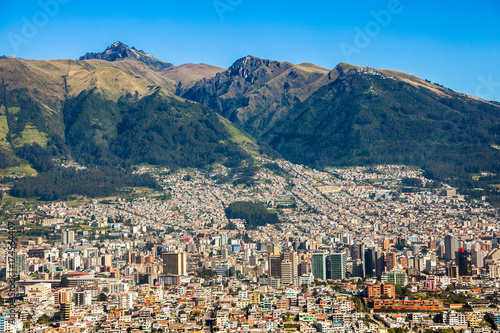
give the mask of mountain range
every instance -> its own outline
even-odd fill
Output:
[[[439,179],[467,179],[472,174],[483,172],[498,173],[500,169],[500,104],[460,93],[408,74],[391,70],[369,68],[341,63],[331,70],[309,63],[295,64],[247,56],[237,60],[227,69],[205,64],[188,64],[176,66],[117,41],[102,52],[87,53],[78,60],[25,60],[0,56],[0,168],[6,170],[30,165],[40,172],[45,171],[37,156],[45,156],[49,159],[65,157],[89,166],[119,167],[128,170],[134,165],[144,163],[172,167],[202,167],[217,162],[237,166],[249,159],[247,143],[271,155],[279,154],[290,161],[316,167],[401,163],[422,167],[432,176]]]

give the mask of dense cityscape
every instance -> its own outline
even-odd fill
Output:
[[[500,333],[500,50],[498,22],[500,0],[470,2],[393,0],[325,1],[202,0],[186,1],[0,0],[0,311],[0,333],[258,333]]]
[[[48,203],[21,201],[4,201],[2,210],[5,218],[14,223],[17,234],[13,251],[5,242],[0,257],[3,270],[1,332],[213,332],[376,332],[380,333],[441,331],[477,333],[495,330],[500,323],[499,301],[500,273],[499,223],[497,210],[488,203],[488,197],[470,201],[451,186],[424,178],[422,170],[399,165],[383,165],[371,167],[331,168],[320,171],[282,160],[272,161],[258,156],[259,171],[241,182],[228,180],[229,169],[219,164],[207,169],[184,169],[173,171],[165,168],[139,167],[134,172],[151,174],[161,185],[164,191],[134,188],[122,196],[99,199]],[[1,231],[4,237],[8,236],[6,223]]]

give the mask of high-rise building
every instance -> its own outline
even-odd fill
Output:
[[[364,266],[363,262],[359,259],[357,259],[352,261],[352,269],[351,273],[353,277],[359,277],[364,278],[365,276],[364,270]]]
[[[229,252],[227,248],[227,247],[224,246],[221,251],[221,257],[224,261],[225,260],[228,258],[228,252]]]
[[[298,275],[301,276],[308,275],[311,271],[311,263],[308,261],[302,261],[298,266]]]
[[[268,255],[270,256],[274,255],[275,256],[279,256],[280,254],[280,250],[278,245],[272,244],[273,245],[269,245],[267,249]]]
[[[112,265],[112,255],[104,255],[103,257],[102,255],[101,264],[102,266],[111,267]]]
[[[73,230],[62,230],[62,243],[65,244],[70,244],[74,243],[75,239],[75,234]]]
[[[69,288],[62,288],[56,291],[54,295],[54,300],[55,304],[60,304],[70,302],[73,300],[73,289],[68,287]]]
[[[385,252],[381,252],[377,251],[376,253],[375,251],[375,271],[377,276],[382,274],[385,270]]]
[[[70,302],[60,303],[60,320],[65,321],[69,320],[71,318],[72,314],[72,303]]]
[[[396,253],[394,252],[389,252],[385,254],[385,271],[390,271],[396,268],[397,263],[396,258]]]
[[[247,263],[248,262],[252,252],[251,249],[250,247],[249,249],[249,244],[245,244],[244,253],[244,259]]]
[[[133,308],[133,300],[134,302],[133,294],[131,293],[121,293],[119,297],[120,307],[120,309],[127,310]]]
[[[398,285],[402,286],[402,287],[406,286],[408,282],[407,275],[404,271],[394,270],[388,272],[384,272],[381,277],[382,282],[387,284]]]
[[[15,254],[13,258],[11,256],[8,251],[6,253],[5,261],[6,265],[6,278],[16,277],[20,275],[19,274],[27,272],[26,255],[22,254]],[[12,260],[13,266],[11,267],[10,263]]]
[[[472,265],[473,265],[480,268],[484,267],[484,259],[486,256],[488,252],[488,251],[476,249],[477,248],[473,248],[471,252],[471,257]]]
[[[163,274],[186,275],[187,275],[187,253],[162,253],[163,269]]]
[[[470,252],[465,250],[464,248],[460,248],[460,249],[456,254],[456,263],[458,267],[458,270],[459,276],[471,276],[472,274],[472,267],[471,263]]]
[[[249,265],[252,266],[256,266],[257,262],[257,258],[256,257],[252,255],[252,256],[249,257]]]
[[[228,243],[228,238],[227,234],[221,234],[221,246],[227,245]]]
[[[286,251],[281,254],[282,260],[288,260],[292,265],[292,278],[294,278],[298,277],[298,257],[296,252],[292,250],[290,251]]]
[[[454,264],[449,263],[447,267],[446,268],[446,272],[448,277],[453,278],[458,278],[459,274],[458,270],[458,266]]]
[[[363,243],[358,243],[351,246],[351,256],[352,260],[356,260],[359,259],[362,261],[364,261],[364,255],[365,247]]]
[[[286,284],[291,284],[293,283],[292,264],[289,260],[283,260],[281,263],[281,283]]]
[[[346,277],[347,261],[347,254],[344,252],[334,252],[329,256],[329,260],[330,264],[329,267],[330,275],[327,274],[327,278],[330,278],[336,280],[341,280],[345,278]]]
[[[312,256],[312,271],[315,279],[327,280],[326,265],[326,254],[324,253],[314,253]]]
[[[366,247],[364,254],[364,264],[365,268],[364,271],[366,276],[371,277],[369,276],[373,276],[376,274],[375,269],[375,260],[376,262],[375,254],[375,250],[372,248]]]
[[[273,255],[269,256],[269,274],[270,276],[280,278],[281,276],[281,256],[277,255]]]
[[[449,235],[448,234],[445,238],[445,259],[448,260],[455,260],[456,256],[455,255],[458,250],[458,240],[456,237]]]
[[[75,305],[78,307],[83,306],[90,306],[92,303],[92,294],[90,290],[84,290],[82,291],[78,291],[74,292],[73,296]]]

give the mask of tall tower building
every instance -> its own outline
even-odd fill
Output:
[[[282,260],[287,260],[291,263],[292,267],[292,278],[294,278],[298,277],[298,257],[296,252],[292,250],[290,251],[286,251],[282,253]]]
[[[376,253],[375,251],[375,269],[376,275],[381,275],[385,270],[385,252],[381,252],[377,251]]]
[[[277,255],[270,255],[269,258],[269,275],[273,277],[280,278],[282,273],[281,270],[281,256]]]
[[[73,230],[62,230],[62,243],[65,244],[70,244],[74,243],[75,239],[75,235]]]
[[[376,266],[375,249],[374,249],[370,247],[366,247],[364,254],[364,271],[366,276],[370,277],[376,274],[375,270]]]
[[[472,275],[472,271],[470,253],[463,248],[459,248],[461,249],[456,253],[456,261],[457,263],[459,276],[470,276]]]
[[[227,234],[221,234],[221,246],[227,245],[228,243],[228,238]]]
[[[280,250],[278,245],[272,244],[273,245],[269,245],[267,248],[268,255],[270,256],[274,255],[275,256],[279,256],[280,254]]]
[[[22,254],[15,254],[14,256],[13,263],[14,261],[13,271],[12,271],[10,266],[9,261],[11,257],[9,253],[10,252],[6,252],[6,256],[5,260],[6,266],[6,278],[11,278],[12,276],[16,277],[20,275],[19,274],[27,272],[26,255]]]
[[[91,291],[87,290],[83,290],[85,291],[78,291],[73,294],[74,302],[77,307],[84,306],[88,306],[92,304],[92,296]]]
[[[183,275],[187,275],[187,254],[183,252],[183,253],[162,253],[163,269],[163,274]]]
[[[246,262],[248,262],[250,257],[252,253],[251,248],[250,249],[249,244],[245,244],[244,254],[244,258]]]
[[[315,279],[319,279],[326,280],[327,276],[326,271],[326,254],[322,253],[314,253],[312,256],[312,271]]]
[[[65,303],[60,303],[60,320],[65,321],[69,320],[71,318],[72,314],[72,303],[70,302],[63,302]]]
[[[488,252],[489,251],[480,250],[473,248],[471,252],[472,260],[472,265],[476,266],[481,268],[484,267],[484,259],[486,256]]]
[[[445,238],[445,259],[448,260],[455,260],[456,256],[455,255],[458,250],[459,246],[458,245],[458,240],[456,237],[449,235],[448,234]]]
[[[112,265],[113,258],[112,255],[108,254],[107,255],[103,255],[101,259],[101,264],[102,266],[111,267]]]
[[[336,280],[341,280],[345,278],[346,277],[347,267],[347,254],[344,252],[334,252],[336,253],[332,253],[329,257],[330,265],[330,270],[331,274],[330,278]]]
[[[308,261],[302,261],[298,266],[298,276],[302,276],[307,275],[311,272],[311,263]]]
[[[228,251],[227,247],[223,247],[221,251],[221,258],[224,260],[228,258]]]
[[[286,284],[292,284],[293,282],[292,269],[292,263],[288,260],[283,260],[281,263],[281,283]]]
[[[397,263],[396,258],[396,253],[394,252],[389,252],[385,254],[385,271],[388,272],[396,268]]]

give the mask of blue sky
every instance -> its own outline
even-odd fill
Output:
[[[27,59],[77,58],[89,51],[101,51],[117,40],[145,51],[160,59],[177,65],[185,63],[206,63],[227,68],[237,59],[246,55],[296,63],[310,62],[333,69],[340,61],[377,68],[388,68],[403,71],[462,92],[488,99],[500,101],[500,1],[492,0],[476,1],[377,0],[367,1],[323,1],[309,2],[289,0],[263,1],[259,0],[147,1],[43,0],[37,1],[1,0],[0,5],[0,54],[11,55]]]

